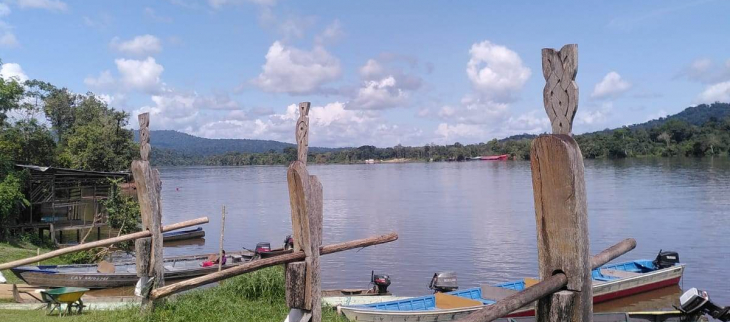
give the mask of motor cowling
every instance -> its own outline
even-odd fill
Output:
[[[384,294],[388,293],[387,288],[391,285],[391,281],[389,275],[375,275],[374,272],[371,276],[371,282],[374,286],[374,290],[379,294]]]
[[[692,288],[685,292],[680,298],[680,305],[679,309],[684,313],[690,315],[698,315],[705,314],[709,315],[715,319],[725,322],[730,321],[730,306],[721,307],[711,302],[709,295],[706,291],[701,291],[696,288]]]
[[[672,251],[661,251],[661,249],[656,258],[653,262],[654,266],[658,269],[662,269],[667,268],[679,263],[679,257],[678,252]]]
[[[271,252],[271,247],[269,242],[258,242],[255,249],[255,254],[258,254]]]
[[[294,243],[292,235],[287,235],[284,241],[284,249],[286,250],[293,249],[294,247]]]
[[[457,276],[455,272],[439,272],[435,273],[428,287],[436,292],[450,292],[458,289]]]

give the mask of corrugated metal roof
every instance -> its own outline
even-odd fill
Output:
[[[46,167],[34,165],[30,165],[16,164],[15,166],[19,168],[51,174],[66,175],[106,177],[117,177],[128,176],[132,174],[128,171],[120,172],[114,172],[92,171],[72,169],[53,167]]]

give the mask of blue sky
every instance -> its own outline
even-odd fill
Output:
[[[0,54],[3,77],[36,78],[82,93],[91,91],[101,96],[114,107],[132,113],[131,127],[136,127],[136,114],[150,111],[152,129],[173,129],[208,138],[255,138],[294,142],[295,103],[312,101],[310,143],[321,146],[356,146],[366,144],[379,146],[482,142],[519,133],[541,133],[550,129],[542,101],[541,48],[577,43],[579,47],[578,84],[581,96],[573,132],[578,133],[636,123],[678,112],[689,106],[705,102],[730,101],[730,1],[584,1],[580,2],[450,1],[384,1],[190,0],[148,1],[0,0]]]

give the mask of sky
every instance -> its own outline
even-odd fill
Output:
[[[444,144],[485,142],[520,133],[543,133],[551,130],[543,105],[542,48],[559,48],[568,43],[578,44],[578,68],[579,104],[573,127],[574,134],[633,124],[672,114],[699,103],[730,102],[730,1],[434,1],[159,0],[132,1],[0,0],[0,75],[5,78],[40,79],[79,93],[93,92],[115,108],[130,112],[130,128],[137,128],[137,114],[149,111],[153,130],[172,129],[207,138],[269,139],[295,143],[294,131],[298,102],[310,101],[310,145],[330,147]]]

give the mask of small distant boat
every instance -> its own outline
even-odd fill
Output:
[[[498,161],[507,160],[509,156],[508,154],[504,154],[500,155],[496,155],[484,156],[480,156],[473,159],[479,160],[486,161]]]
[[[526,279],[492,286],[488,285],[436,294],[393,301],[363,305],[342,306],[339,310],[351,321],[448,321],[457,320],[487,305],[493,304],[503,298],[526,288],[538,282],[531,279]],[[672,252],[661,253],[656,260],[639,260],[603,266],[592,271],[593,287],[593,302],[597,303],[678,284],[683,274],[684,266],[678,262],[678,255]],[[534,315],[534,307],[529,305],[512,313],[509,317],[521,317]],[[672,257],[668,263],[659,260]]]
[[[198,227],[194,229],[176,231],[172,231],[163,233],[163,241],[166,242],[185,240],[200,238],[205,237],[205,233],[202,227]]]

